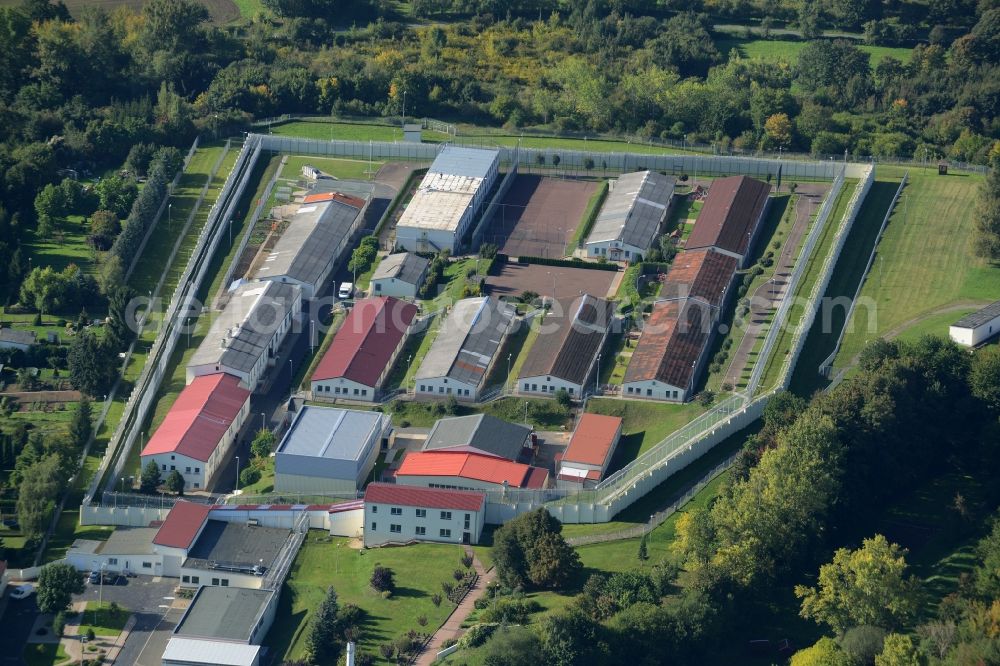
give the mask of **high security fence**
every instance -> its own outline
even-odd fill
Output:
[[[521,168],[559,163],[551,168],[554,173],[570,171],[583,174],[596,170],[619,173],[649,169],[676,175],[713,177],[734,174],[742,174],[768,180],[781,179],[832,180],[846,169],[848,177],[852,177],[851,170],[870,166],[817,161],[766,159],[748,157],[670,154],[653,155],[622,152],[593,152],[570,150],[487,146],[500,152],[501,165],[509,169],[516,165]],[[251,135],[260,140],[264,150],[302,155],[334,157],[362,160],[432,161],[445,144],[431,144],[400,142],[327,141],[270,135]]]
[[[183,318],[192,310],[196,295],[225,229],[224,221],[232,215],[246,184],[248,175],[261,152],[260,142],[250,136],[242,147],[235,164],[209,214],[205,225],[167,308],[161,328],[152,346],[146,363],[126,403],[123,415],[109,442],[105,455],[84,499],[85,504],[92,502],[97,495],[103,480],[106,491],[112,491],[121,476],[130,450],[136,441],[155,404],[158,391],[183,328]]]

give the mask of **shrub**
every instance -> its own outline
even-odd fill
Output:
[[[394,645],[390,643],[380,644],[379,649],[380,654],[386,661],[391,661],[395,655],[396,649]]]
[[[473,556],[469,554],[464,554],[460,560],[461,564],[467,569],[472,567],[473,563]]]
[[[708,407],[714,402],[715,398],[715,393],[709,390],[705,390],[698,394],[697,398],[699,402],[702,406]]]
[[[436,593],[431,596],[431,600],[435,607],[439,607],[442,601],[442,596]]]
[[[370,584],[373,589],[380,592],[388,592],[391,594],[395,588],[394,573],[391,568],[386,567],[376,564],[372,573],[370,580]]]
[[[453,571],[453,578],[457,581],[461,581],[464,575],[464,573],[461,569],[457,569]]]
[[[240,484],[244,487],[252,485],[261,479],[261,472],[253,467],[245,467],[240,473]]]
[[[96,637],[96,635],[92,627],[88,627],[85,635],[88,641],[94,641]]]
[[[472,648],[480,646],[486,642],[493,633],[495,629],[495,625],[477,624],[471,627],[461,638],[459,642],[463,647]]]
[[[726,392],[731,392],[735,389],[734,388],[733,384],[729,382],[724,382],[721,386],[721,391]]]
[[[452,584],[446,581],[441,582],[441,587],[445,595],[450,595],[454,588]]]
[[[416,618],[418,625],[422,627],[426,626],[428,621],[426,616],[425,615],[421,615]]]
[[[55,614],[52,624],[52,628],[54,635],[62,637],[66,622],[66,615],[64,611],[61,611]]]

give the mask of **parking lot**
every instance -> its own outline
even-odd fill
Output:
[[[498,297],[516,297],[527,291],[532,291],[539,295],[547,298],[555,295],[556,299],[574,298],[584,293],[603,298],[613,295],[624,272],[558,266],[513,264],[509,263],[502,266],[498,274],[487,277],[488,290],[491,295]]]
[[[518,175],[501,203],[501,207],[484,236],[484,241],[494,243],[499,247],[501,252],[510,256],[534,256],[558,258],[565,256],[566,247],[580,223],[590,199],[598,185],[593,181],[551,178],[533,175]]]

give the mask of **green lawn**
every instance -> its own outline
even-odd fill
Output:
[[[23,654],[23,658],[27,666],[52,666],[68,662],[69,656],[60,643],[30,644],[26,645]]]
[[[722,54],[728,55],[732,49],[736,49],[743,58],[757,59],[775,62],[780,61],[793,64],[797,61],[800,51],[807,45],[806,41],[753,39],[749,40],[731,37],[716,40],[716,46]],[[859,45],[860,49],[870,55],[870,62],[872,67],[876,66],[886,57],[891,56],[905,63],[910,61],[913,52],[907,48],[888,47],[865,45]]]
[[[607,196],[609,189],[608,181],[602,180],[597,188],[591,196],[582,218],[581,222],[578,226],[566,248],[566,255],[570,256],[582,245],[588,235]]]
[[[510,385],[511,381],[516,379],[528,356],[531,348],[539,334],[539,318],[535,317],[527,323],[522,320],[515,333],[509,335],[496,356],[497,360],[484,385],[489,387]]]
[[[936,172],[911,170],[911,178],[891,218],[879,246],[875,264],[861,291],[861,298],[874,304],[872,330],[858,323],[866,314],[866,308],[858,308],[851,320],[836,362],[837,367],[846,367],[870,339],[918,324],[920,319],[955,304],[966,304],[964,308],[952,312],[955,321],[965,312],[1000,298],[1000,268],[974,256],[975,220],[974,203],[981,177],[969,175],[938,176]],[[941,326],[935,332],[946,334],[943,324],[952,317],[943,317],[930,323]]]
[[[441,582],[455,582],[450,573],[461,566],[462,547],[455,545],[422,544],[396,548],[361,550],[350,548],[346,538],[332,538],[319,531],[310,531],[293,564],[280,599],[276,619],[265,641],[281,660],[302,659],[311,614],[322,600],[328,587],[332,586],[337,592],[340,604],[355,604],[366,613],[359,642],[360,651],[373,654],[378,660],[377,645],[389,642],[410,630],[431,633],[443,622],[453,607],[445,598],[439,607],[432,604],[431,595],[441,592]],[[370,574],[377,563],[390,568],[395,572],[397,591],[391,598],[384,599],[369,587]],[[416,619],[421,616],[427,617],[427,625],[422,628]]]
[[[524,423],[526,415],[529,424],[540,429],[556,429],[566,424],[569,416],[568,410],[561,407],[553,400],[534,398],[509,397],[496,400],[476,408],[459,403],[453,416],[461,416],[479,413],[486,413],[513,423]],[[386,413],[391,413],[393,423],[401,426],[404,422],[413,427],[430,427],[438,420],[448,415],[444,411],[444,404],[440,402],[419,402],[396,400],[385,407]]]
[[[587,404],[587,412],[616,416],[623,418],[623,435],[609,466],[609,473],[616,471],[675,431],[706,411],[698,402],[691,402],[678,404],[602,398],[593,398]]]
[[[386,125],[340,122],[326,122],[293,121],[282,124],[271,126],[271,133],[280,135],[316,139],[356,141],[402,141],[403,135],[401,127]],[[266,128],[259,130],[267,132]]]
[[[396,362],[385,384],[386,388],[394,388],[399,387],[411,389],[419,366],[433,344],[444,318],[443,314],[435,317],[425,330],[410,336],[397,358]]]
[[[344,159],[289,155],[278,178],[285,179],[298,180],[301,176],[302,167],[306,165],[314,166],[326,174],[338,179],[355,180],[370,180],[384,163],[380,161],[369,162],[365,160]]]
[[[81,619],[81,632],[85,634],[88,628],[92,628],[96,636],[103,636],[114,637],[119,635],[127,622],[130,612],[122,607],[111,608],[111,602],[87,602],[85,612]]]
[[[234,4],[238,7],[241,19],[251,19],[259,14],[268,14],[270,13],[265,7],[261,0],[233,0]]]

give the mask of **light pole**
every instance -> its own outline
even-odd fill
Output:
[[[529,404],[526,400],[524,404],[525,410],[525,416],[524,421],[527,426],[528,420],[528,408]]]
[[[595,393],[598,391],[600,378],[600,367],[601,355],[602,354],[598,353],[597,358],[597,366],[596,370],[597,370],[595,377]]]
[[[314,353],[315,339],[315,320],[311,319],[310,322],[310,353],[312,354]]]
[[[262,420],[262,430],[266,429],[265,415],[264,411],[260,413]]]
[[[232,248],[232,225],[233,221],[231,218],[229,221],[229,240],[230,248]]]
[[[235,489],[237,493],[239,490],[239,467],[240,463],[239,460],[239,456],[235,456],[236,466],[236,476]]]
[[[288,359],[289,369],[289,399],[290,401],[292,396],[293,390],[294,379],[293,368],[293,364],[292,359]]]
[[[168,203],[168,234],[172,232],[172,203]]]
[[[507,381],[509,384],[510,380],[511,364],[512,353],[508,353],[507,362]]]

